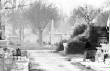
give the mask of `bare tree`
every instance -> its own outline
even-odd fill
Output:
[[[83,19],[86,23],[90,24],[90,23],[98,14],[99,12],[100,14],[100,9],[95,9],[90,6],[86,6],[84,7],[80,7],[76,9],[74,9],[70,18],[70,21],[73,25],[76,21],[76,20],[81,19]],[[73,22],[71,22],[71,21],[72,21]]]
[[[25,5],[26,6],[24,2],[24,0],[23,0],[16,5],[16,0],[13,0],[12,5],[11,7],[6,7],[5,9],[8,11],[10,11],[10,14],[9,12],[7,16],[9,19],[8,20],[9,24],[11,24],[13,28],[13,32],[12,30],[13,34],[16,34],[15,31],[16,30],[18,29],[19,31],[19,37],[21,42],[24,38],[24,29],[27,25],[26,26],[27,22],[28,21],[23,21],[27,19],[23,16],[23,14]]]
[[[38,2],[34,2],[36,3],[31,7],[30,8],[25,14],[25,15],[31,23],[29,24],[31,25],[34,32],[37,32],[38,29],[39,33],[39,42],[41,46],[42,44],[42,34],[44,29],[49,22],[53,20],[56,21],[57,20],[59,15],[58,16],[57,8],[52,5],[53,4],[48,5],[44,3],[40,2],[42,1],[36,1]]]

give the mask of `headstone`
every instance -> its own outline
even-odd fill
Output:
[[[15,71],[30,71],[28,69],[29,59],[25,57],[21,57],[21,58],[17,60],[15,66],[16,64],[15,68]]]

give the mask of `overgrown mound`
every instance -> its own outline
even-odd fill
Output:
[[[73,32],[73,34],[72,34],[70,39],[67,41],[68,45],[68,47],[66,53],[69,54],[75,54],[79,53],[77,54],[81,53],[82,54],[85,50],[85,44],[87,41],[88,39],[90,43],[92,48],[95,49],[97,48],[95,47],[100,47],[99,40],[101,39],[99,37],[103,35],[107,35],[103,33],[105,33],[105,29],[102,28],[104,27],[98,27],[91,25],[84,24],[80,24],[80,25],[75,26]],[[59,51],[64,49],[63,44],[63,42],[61,42],[57,49],[59,50]]]
[[[81,25],[74,26],[73,34],[72,34],[70,39],[66,41],[68,44],[67,52],[66,53],[68,54],[75,53],[73,54],[77,53],[81,53],[82,54],[84,52],[85,42],[86,41],[88,37],[86,33],[87,32],[89,31],[86,31],[88,27],[87,26],[86,24],[79,24]],[[65,41],[61,41],[58,46],[57,51],[61,51],[64,50],[63,43]]]

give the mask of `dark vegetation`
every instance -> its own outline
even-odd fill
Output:
[[[71,35],[71,39],[72,38],[79,35],[79,34],[83,34],[86,29],[87,29],[87,25],[83,24],[76,26],[75,27],[73,34]]]
[[[67,40],[64,40],[60,41],[58,44],[57,42],[57,46],[56,51],[60,51],[64,50],[64,48],[63,43],[67,42]]]
[[[99,42],[100,44],[99,40],[100,42],[100,38],[98,37],[107,36],[108,36],[106,30],[106,28],[104,27],[100,27],[89,25],[89,28],[87,25],[83,24],[81,25],[77,25],[79,26],[75,27],[73,34],[72,36],[71,34],[71,38],[67,41],[68,45],[67,52],[65,53],[70,54],[83,54],[85,50],[85,44],[87,40],[90,42],[91,46],[92,49],[96,49],[96,47],[100,47]],[[61,41],[58,46],[57,51],[60,51],[64,49],[63,45],[63,41]],[[89,33],[84,33],[87,32]],[[87,30],[88,29],[90,30]]]
[[[76,53],[81,53],[81,55],[84,51],[85,43],[86,39],[87,41],[86,34],[82,35],[88,27],[86,26],[88,25],[82,24],[81,25],[75,26],[75,28],[72,35],[71,36],[70,40],[67,40],[68,46],[67,53],[66,51],[67,54]],[[61,41],[58,46],[57,51],[60,51],[64,49],[63,45],[63,41]]]
[[[69,54],[83,54],[85,49],[85,44],[88,39],[88,38],[87,34],[88,34],[90,33],[85,33],[85,32],[89,32],[90,31],[86,29],[90,28],[85,24],[81,24],[81,25],[76,26],[74,30],[72,36],[71,34],[71,39],[70,40],[72,39],[73,40],[68,42],[68,48],[66,53]]]

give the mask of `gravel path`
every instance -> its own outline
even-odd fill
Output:
[[[35,50],[32,50],[28,51],[30,55],[29,58],[30,56],[30,62],[32,63],[32,67],[30,68],[33,69],[29,71],[95,71],[91,69],[83,68],[85,67],[80,65],[80,63],[78,66],[78,63],[72,63],[68,61],[66,61],[64,56],[58,55],[60,54],[50,52],[50,50],[39,50],[33,51]]]
[[[30,55],[31,63],[32,61],[33,67],[31,68],[36,69],[40,69],[48,71],[80,71],[80,69],[73,65],[69,62],[64,59],[65,58],[57,54],[49,52],[50,51],[43,50],[45,51],[41,50],[37,50],[39,51],[29,51]]]

